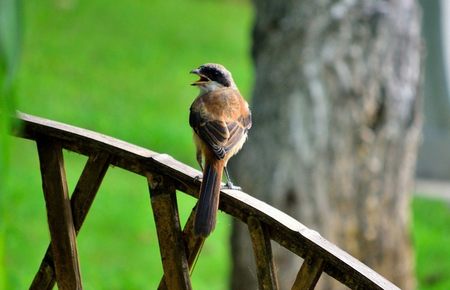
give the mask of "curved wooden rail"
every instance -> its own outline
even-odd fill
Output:
[[[92,203],[101,182],[109,166],[113,165],[146,177],[148,181],[152,206],[157,230],[164,273],[158,289],[191,289],[190,270],[201,248],[203,241],[192,234],[192,225],[194,209],[183,230],[180,225],[176,201],[176,189],[197,198],[200,182],[195,178],[200,172],[174,159],[168,155],[154,152],[102,134],[19,112],[18,116],[22,124],[15,134],[20,137],[35,140],[37,144],[46,203],[51,242],[30,289],[52,289],[56,280],[60,289],[82,289],[76,243],[76,235],[80,229]],[[247,224],[254,248],[260,289],[279,289],[273,263],[270,241],[275,241],[304,260],[292,289],[313,289],[323,271],[352,289],[399,289],[374,271],[313,231],[291,217],[263,202],[241,191],[229,190],[221,190],[220,210]],[[89,158],[69,202],[62,153],[62,148],[89,156]]]

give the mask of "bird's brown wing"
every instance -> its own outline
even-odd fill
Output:
[[[247,132],[251,127],[252,125],[251,113],[249,111],[245,116],[241,116],[235,121],[227,123],[227,127],[229,132],[229,137],[227,141],[225,146],[227,151],[231,150],[241,139]]]
[[[223,159],[228,152],[239,142],[248,129],[248,121],[244,123],[244,118],[240,118],[236,121],[226,122],[222,120],[208,120],[202,117],[202,115],[198,112],[191,110],[190,115],[190,124],[196,133],[212,150],[218,159]]]

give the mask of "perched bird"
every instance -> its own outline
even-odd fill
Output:
[[[240,150],[246,140],[248,131],[252,124],[250,111],[247,103],[241,95],[229,71],[223,66],[219,64],[207,63],[190,72],[197,75],[201,78],[192,84],[200,89],[200,93],[190,107],[189,123],[194,132],[194,139],[197,150],[197,160],[203,172],[203,176],[194,224],[194,233],[198,236],[207,237],[215,227],[223,170],[227,178],[226,186],[231,189],[237,189],[232,183],[226,168],[228,160]],[[202,157],[206,159],[203,167],[202,163]]]

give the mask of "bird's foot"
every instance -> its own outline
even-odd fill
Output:
[[[203,177],[201,173],[200,175],[195,176],[194,179],[196,181],[202,182]]]
[[[227,182],[222,188],[223,189],[239,190],[239,191],[243,189],[239,186],[234,185],[232,182],[228,181]]]

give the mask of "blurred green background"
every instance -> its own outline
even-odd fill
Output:
[[[188,109],[197,92],[190,84],[195,78],[187,72],[205,62],[218,62],[230,69],[244,96],[250,97],[253,77],[249,50],[252,15],[251,3],[247,1],[181,0],[124,1],[28,0],[23,3],[24,20],[23,51],[17,82],[17,104],[18,110],[97,131],[160,152],[168,153],[177,159],[196,167],[191,132],[188,122]],[[117,168],[110,168],[78,238],[83,283],[86,289],[155,289],[162,273],[156,234],[154,227],[146,180]],[[11,143],[9,189],[3,199],[5,234],[5,261],[3,270],[8,282],[7,289],[26,289],[31,282],[49,241],[36,149],[33,142],[12,137]],[[450,289],[450,216],[447,203],[416,197],[413,206],[414,212],[413,235],[418,259],[417,266],[420,289]],[[228,238],[231,226],[231,220],[222,214],[218,220],[217,229],[205,245],[193,275],[193,289],[227,289],[230,263]],[[70,190],[74,186],[87,158],[65,151],[66,170]],[[180,193],[179,200],[183,221],[194,205],[194,200]]]

